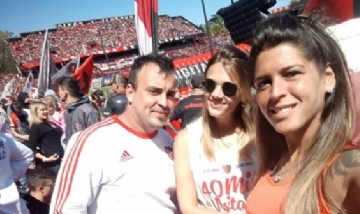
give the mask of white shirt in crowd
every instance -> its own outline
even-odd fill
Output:
[[[219,151],[215,151],[215,161],[208,160],[205,155],[203,149],[203,145],[200,143],[203,130],[202,118],[200,118],[189,124],[186,128],[188,135],[188,146],[190,166],[195,184],[198,198],[199,206],[200,206],[226,213],[238,214],[241,213],[246,213],[246,203],[250,190],[250,184],[255,173],[256,167],[255,163],[239,156],[239,151],[233,147]]]
[[[28,214],[29,212],[24,201],[20,197],[19,193],[15,184],[15,182],[23,176],[24,176],[29,166],[33,160],[33,152],[27,147],[23,144],[14,140],[13,138],[9,138],[4,132],[0,132],[0,214]]]
[[[171,199],[175,196],[175,180],[172,157],[172,147],[173,139],[162,129],[151,135],[136,132],[121,122],[117,117],[113,116],[92,126],[81,132],[74,135],[69,142],[57,179],[50,208],[50,214],[68,213],[87,214],[104,213],[122,213],[141,214],[145,213],[164,214],[173,214],[178,211]]]

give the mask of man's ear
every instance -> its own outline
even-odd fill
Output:
[[[329,63],[328,63],[325,69],[323,77],[324,78],[325,90],[327,93],[331,93],[335,88],[336,84],[336,79],[335,74]]]
[[[131,84],[127,84],[125,89],[126,93],[126,96],[128,100],[129,105],[130,104],[132,103],[134,98],[135,90]]]

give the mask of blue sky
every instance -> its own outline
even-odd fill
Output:
[[[134,0],[1,0],[0,9],[0,30],[5,31],[10,31],[17,35],[22,32],[41,30],[48,28],[54,28],[56,24],[60,23],[80,21],[101,18],[134,14]],[[205,22],[202,13],[201,0],[158,0],[159,4],[159,14],[167,14],[171,16],[177,15],[181,15],[196,24],[201,24]],[[220,8],[230,5],[231,0],[204,0],[208,18]],[[290,0],[278,0],[275,8],[287,5]]]

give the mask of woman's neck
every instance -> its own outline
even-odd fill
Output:
[[[239,128],[239,124],[234,121],[235,120],[227,119],[215,119],[216,121],[218,133],[221,136],[225,136],[230,135],[236,132],[237,132],[237,128]]]
[[[288,150],[290,160],[288,161],[291,163],[296,163],[303,160],[306,153],[313,142],[313,140],[318,129],[318,128],[319,127],[314,124],[313,124],[302,130],[298,131],[298,132],[285,135],[286,142]]]

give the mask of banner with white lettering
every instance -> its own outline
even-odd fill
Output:
[[[178,83],[178,87],[179,89],[189,87],[192,76],[201,74],[200,75],[204,74],[206,68],[207,62],[203,62],[201,63],[190,65],[183,67],[177,68],[175,71],[176,78]]]
[[[111,83],[112,75],[111,73],[110,75],[104,76],[102,79],[101,84],[102,86],[106,86],[110,84]]]

